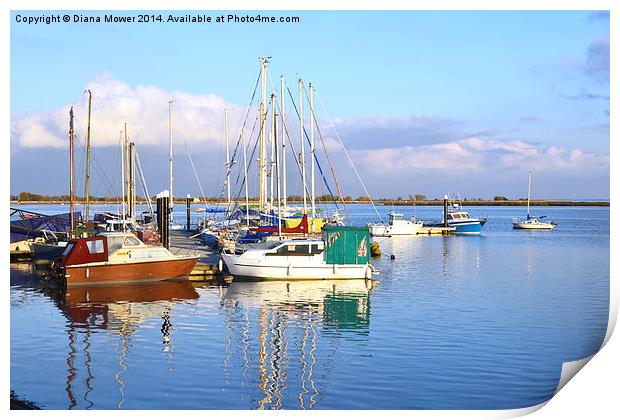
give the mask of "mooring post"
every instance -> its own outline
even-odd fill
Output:
[[[448,226],[448,196],[446,195],[444,195],[444,200],[443,204],[444,210],[444,227],[447,228]]]
[[[186,230],[189,231],[190,229],[190,218],[191,202],[190,198],[191,198],[190,194],[187,194],[186,199]]]
[[[169,200],[169,192],[166,190],[157,195],[157,219],[158,227],[161,239],[161,242],[164,247],[169,248],[170,244],[169,231],[169,215],[170,211]]]

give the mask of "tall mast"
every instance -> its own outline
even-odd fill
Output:
[[[273,209],[274,192],[275,156],[275,131],[274,133],[275,126],[273,123],[275,120],[275,95],[271,95],[272,116],[272,129],[270,134],[271,150],[270,167],[269,171],[270,185],[270,197],[269,201],[270,205],[270,209]]]
[[[306,185],[306,179],[305,158],[304,135],[303,112],[303,100],[302,95],[303,83],[301,79],[298,80],[299,99],[300,121],[300,130],[301,152],[300,162],[302,173],[302,179],[303,201],[304,214],[307,214],[307,208]]]
[[[169,204],[170,208],[170,221],[173,221],[173,209],[174,205],[173,186],[173,157],[172,134],[172,113],[173,101],[169,99],[168,105],[169,103],[169,180],[170,202]]]
[[[73,110],[72,106],[69,113],[70,117],[69,132],[69,160],[70,166],[69,170],[70,192],[70,229],[69,238],[73,238],[75,235],[75,228],[74,205],[74,192],[75,188],[74,175],[74,128],[73,121],[74,117]]]
[[[263,211],[266,204],[266,143],[265,139],[266,107],[266,103],[267,70],[268,58],[264,57],[260,59],[261,67],[261,94],[260,117],[260,136],[259,159],[259,211]]]
[[[243,149],[244,172],[245,195],[246,207],[246,223],[249,228],[249,198],[248,175],[247,154],[247,150],[246,141],[245,137],[242,131]]]
[[[284,93],[284,79],[283,75],[280,76],[281,92],[280,112],[281,122],[281,133],[282,151],[282,155],[280,160],[282,164],[282,172],[283,176],[282,180],[283,194],[283,205],[286,209],[287,201],[287,194],[286,171],[286,159],[285,124],[284,101],[285,96]]]
[[[122,199],[122,209],[121,207],[122,220],[125,221],[126,212],[125,207],[125,160],[124,151],[125,149],[124,144],[120,147],[123,153],[123,155],[121,159],[121,175],[122,195],[121,193]],[[122,224],[123,228],[123,231],[125,231],[125,223]],[[126,122],[125,124],[125,137],[126,135]],[[123,131],[121,131],[121,136],[123,135]]]
[[[527,211],[527,217],[528,221],[530,218],[529,213],[530,215],[530,203],[531,185],[531,175],[532,175],[531,171],[529,171],[528,180],[528,192]]]
[[[312,219],[313,219],[311,232],[315,231],[314,230],[314,220],[316,216],[315,199],[315,151],[314,128],[314,117],[313,94],[313,88],[311,83],[309,84],[310,106],[310,134],[311,162],[311,203]]]
[[[273,149],[275,152],[275,166],[276,182],[277,198],[278,232],[279,237],[283,236],[282,235],[281,216],[281,206],[280,183],[281,181],[280,176],[279,153],[277,142],[277,115],[275,111],[275,94],[272,94],[273,118],[273,142],[274,144]],[[274,173],[272,169],[272,178]]]
[[[89,93],[88,106],[88,112],[87,135],[87,152],[86,165],[85,188],[85,220],[88,225],[89,219],[90,195],[90,161],[91,139],[90,133],[91,131],[91,116],[92,98],[92,94],[90,90],[85,90]]]
[[[130,183],[130,209],[131,207],[130,215],[130,219],[135,222],[137,216],[136,205],[136,185],[135,166],[136,158],[135,143],[130,141],[129,146],[129,159],[130,165],[129,169]]]
[[[229,139],[228,118],[228,112],[229,108],[224,107],[225,125],[225,130],[226,152],[226,165],[225,163],[226,171],[226,175],[227,197],[227,214],[229,214],[231,210],[231,200],[230,177],[231,164],[230,159]]]
[[[127,212],[130,219],[132,214],[130,195],[131,194],[130,187],[129,164],[129,149],[127,131],[127,123],[125,123],[124,128],[124,137],[123,150],[124,168],[125,190],[127,195],[126,199],[127,205]]]

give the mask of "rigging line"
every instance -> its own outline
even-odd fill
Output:
[[[92,166],[95,171],[99,177],[103,179],[102,183],[103,183],[104,192],[111,194],[113,191],[112,183],[105,173],[102,168],[99,162],[94,153],[91,152],[91,160]],[[78,145],[81,147],[81,151],[84,152],[86,147],[84,143],[80,140],[80,136],[76,134],[74,138],[78,141]],[[76,121],[76,125],[83,131],[83,130],[79,122],[80,121]],[[84,159],[80,162],[84,164]]]
[[[326,179],[321,166],[315,155],[315,162],[317,163],[317,167],[325,185],[329,192],[337,209],[338,205],[334,197],[334,195]],[[299,110],[295,104],[294,99],[288,85],[286,85],[287,90],[292,103],[298,117],[299,119]],[[308,136],[304,126],[304,134],[305,138],[309,141]],[[308,191],[307,186],[303,187]]]
[[[154,214],[154,213],[150,197],[146,183],[146,182],[142,169],[142,167],[137,148],[135,149],[136,157],[136,161],[137,165],[138,173],[145,195],[147,205],[152,218],[153,218]]]
[[[248,160],[250,163],[248,166],[249,167],[252,161],[256,152],[257,147],[259,142],[259,138],[260,130],[257,136],[256,141],[254,144],[254,147],[251,154],[249,159]],[[236,203],[238,203],[239,197],[240,199],[241,191],[245,184],[242,183],[241,187],[240,185],[239,193],[237,194]],[[256,119],[254,124],[253,131],[256,126]],[[221,197],[223,194],[223,188],[222,190]],[[244,183],[248,181],[244,179]]]
[[[313,109],[311,109],[311,117],[313,120],[317,129],[325,154],[327,161],[335,181],[337,191],[346,213],[349,223],[351,223],[350,215],[340,188],[340,185],[336,176],[335,170],[333,166],[329,157],[322,133],[317,120],[316,115]],[[302,84],[307,98],[309,93],[306,90],[305,85]],[[316,159],[316,155],[315,153],[315,161]],[[318,166],[318,160],[317,163]]]
[[[298,169],[300,177],[300,180],[303,184],[303,175],[301,165],[298,158],[297,151],[296,151],[294,143],[289,133],[288,124],[285,119],[284,124],[285,134],[288,141],[288,146],[291,147],[291,150],[294,156],[295,156],[294,160]],[[308,186],[304,186],[305,189],[309,196],[309,191],[307,187]],[[325,185],[328,189],[329,191],[329,186]]]
[[[110,180],[105,173],[105,172],[94,155],[91,153],[91,161],[93,162],[93,166],[98,175],[109,184],[104,188],[110,188],[109,192],[111,193],[113,192],[111,189],[112,184]],[[111,144],[109,136],[105,128],[103,121],[98,112],[97,108],[93,106],[92,108],[94,111],[95,115],[99,122],[103,130],[105,138],[109,144],[110,142]]]
[[[258,85],[260,81],[261,72],[259,71],[248,106],[247,105],[246,114],[243,123],[240,129],[238,139],[235,145],[231,159],[232,164],[228,166],[226,174],[225,179],[227,178],[230,171],[232,171],[232,167],[234,164],[235,160],[241,141],[247,122],[250,112],[252,104],[256,95]],[[225,185],[223,185],[220,197],[222,197],[224,192]],[[219,209],[219,203],[216,204],[216,209]],[[236,180],[238,181],[239,176]],[[252,133],[254,129],[253,127]]]
[[[190,162],[200,190],[201,192],[201,197],[205,203],[206,205],[206,200],[205,195],[194,164],[193,160],[191,156],[189,148],[187,144],[188,143],[184,141],[185,146],[187,151]]]
[[[375,205],[375,204],[367,189],[348,152],[342,141],[342,140],[336,128],[321,99],[320,95],[317,95],[319,103],[324,113],[327,117],[342,148],[347,158],[357,177],[372,205],[379,219],[383,222],[383,220]]]
[[[235,201],[235,208],[238,208],[238,202],[241,194],[241,190],[244,188],[245,182],[247,182],[247,180],[245,180],[245,176],[244,175],[244,179],[239,188],[239,192],[236,196]],[[235,185],[239,184],[239,179],[244,172],[245,171],[240,169],[238,173],[237,172],[237,177],[235,181]],[[250,139],[252,138],[254,131],[256,127],[256,122],[258,118],[257,117],[254,121],[250,135]],[[251,165],[248,165],[248,169],[249,167]]]
[[[338,210],[338,204],[334,197],[334,195],[328,183],[324,173],[315,153],[315,162],[316,164],[322,179],[332,198],[332,201],[335,205]],[[287,85],[288,93],[294,108],[297,114],[299,119],[299,112],[295,104],[292,94],[290,90]],[[304,136],[308,142],[310,142],[308,135],[304,126]],[[307,186],[305,186],[306,192],[309,194]]]

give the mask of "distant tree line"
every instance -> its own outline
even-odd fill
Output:
[[[443,203],[443,198],[428,199],[425,194],[409,194],[407,200],[400,196],[396,198],[388,198],[382,197],[373,199],[375,203],[386,205],[439,205]],[[21,192],[19,194],[10,196],[10,200],[14,202],[69,202],[69,195],[49,195]],[[496,195],[491,201],[480,198],[462,198],[461,202],[465,205],[525,205],[526,198],[510,199],[504,196]],[[595,202],[587,202],[563,200],[532,200],[532,205],[557,205],[561,206],[572,205],[609,206],[609,201]],[[119,197],[104,197],[90,196],[90,202],[107,203],[117,203],[123,200]],[[371,199],[366,196],[353,197],[349,195],[342,198],[346,203],[370,203]],[[325,203],[340,202],[339,198],[326,194],[315,197],[318,203]],[[304,202],[302,196],[291,195],[287,197],[287,202],[293,204]],[[223,197],[204,197],[207,203],[221,203],[227,200]],[[75,203],[85,202],[84,196],[74,196]],[[175,197],[175,203],[185,203],[185,197]],[[203,197],[193,196],[193,202],[203,202]],[[138,203],[143,203],[147,200],[139,195],[136,199]],[[258,201],[258,197],[250,197],[249,201],[254,203]],[[239,201],[242,205],[246,198],[242,197]],[[151,196],[151,201],[156,202],[156,196]]]

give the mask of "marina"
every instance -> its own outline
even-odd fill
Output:
[[[340,410],[396,410],[481,410],[466,415],[519,416],[543,407],[606,343],[612,332],[611,242],[614,214],[610,201],[609,10],[562,11],[314,10],[216,11],[67,10],[58,16],[48,11],[11,10],[9,165],[9,325],[11,409],[76,410],[127,410],[193,410],[283,410]]]
[[[534,405],[551,397],[559,376],[561,361],[582,358],[598,347],[606,330],[609,301],[608,207],[550,207],[560,226],[554,233],[512,230],[513,207],[488,207],[489,220],[481,236],[424,236],[383,238],[379,241],[383,257],[370,259],[379,274],[371,280],[246,282],[172,280],[140,285],[80,286],[65,293],[37,275],[30,262],[11,263],[11,366],[12,388],[18,395],[48,408],[65,409],[214,408],[263,409],[396,408],[512,408]],[[370,205],[353,205],[351,210],[354,223],[362,225],[372,220],[374,211]],[[180,230],[171,234],[172,243],[192,249],[195,241]],[[417,217],[427,219],[438,213],[436,208],[417,209]],[[186,214],[176,205],[175,222],[182,224]],[[56,207],[40,206],[35,210],[56,213]],[[363,397],[362,389],[372,390],[373,400]],[[408,208],[395,206],[397,212],[406,214]],[[201,217],[192,213],[192,224]]]

